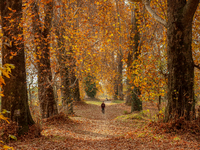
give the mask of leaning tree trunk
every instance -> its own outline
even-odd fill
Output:
[[[21,126],[21,129],[19,130],[19,134],[23,134],[23,133],[28,131],[28,125],[32,125],[35,123],[34,122],[31,116],[28,104],[28,99],[26,81],[25,57],[24,51],[23,34],[23,29],[21,25],[22,21],[22,0],[2,0],[1,3],[1,8],[2,30],[4,38],[3,44],[2,51],[3,64],[12,64],[16,67],[12,71],[12,73],[9,78],[4,78],[4,79],[6,83],[3,87],[4,95],[5,95],[2,99],[2,103],[1,108],[10,111],[9,117],[13,120],[18,122],[19,126]],[[12,44],[8,43],[6,43],[6,40],[12,42]],[[17,56],[15,56],[11,55],[13,54]]]
[[[33,9],[35,16],[33,19],[34,23],[33,24],[33,28],[35,35],[35,41],[37,41],[36,45],[36,49],[38,64],[38,85],[39,91],[38,89],[38,94],[40,105],[41,110],[42,118],[47,118],[51,116],[55,115],[58,113],[56,101],[55,101],[53,88],[52,81],[52,77],[50,61],[50,40],[49,36],[51,35],[50,30],[52,25],[53,1],[49,1],[47,5],[46,3],[45,9],[44,28],[42,31],[42,25],[37,21],[40,20],[39,12],[39,8],[37,4],[33,2]]]
[[[168,104],[166,109],[165,120],[167,122],[172,119],[173,121],[177,118],[183,117],[187,120],[193,119],[195,112],[194,89],[194,67],[192,55],[192,49],[191,45],[192,41],[192,23],[194,14],[196,9],[198,5],[198,0],[188,0],[188,4],[186,1],[181,1],[168,0],[168,11],[167,36],[168,44],[167,48],[168,62],[168,72],[169,70],[168,79]]]

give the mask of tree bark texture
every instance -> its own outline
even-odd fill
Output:
[[[140,91],[141,90],[137,87],[134,87],[134,88],[132,92],[132,96],[131,107],[131,112],[137,111],[141,111],[142,109],[142,102],[139,98],[138,96],[141,94]]]
[[[121,28],[121,22],[119,8],[119,4],[118,0],[115,0],[116,3],[117,17],[118,18],[117,23],[119,26],[118,25],[119,31],[119,46],[117,59],[118,58],[117,62],[118,66],[117,64],[118,81],[118,98],[119,100],[123,100],[123,71],[122,73],[123,67],[123,63],[122,61],[123,57],[122,59],[123,55],[122,50],[121,44],[122,45]]]
[[[70,69],[71,67],[71,84],[72,88],[73,100],[76,101],[81,101],[80,96],[79,84],[79,80],[76,73],[76,59],[73,57],[76,55],[73,49],[71,52],[71,59],[70,57],[71,63],[72,63]],[[75,20],[77,21],[74,22],[73,29],[74,31],[78,32],[79,26],[79,21],[80,19],[79,12],[76,11],[78,16]],[[82,4],[81,5],[81,1],[79,0],[77,0],[76,3],[76,9],[80,9]],[[74,38],[72,38],[72,40],[74,47],[78,47],[76,45],[76,42]]]
[[[17,121],[21,129],[19,130],[19,134],[23,134],[23,133],[28,131],[28,125],[32,125],[35,123],[34,122],[31,116],[30,111],[28,104],[28,99],[26,81],[25,58],[24,50],[23,35],[23,29],[21,25],[20,26],[22,19],[22,0],[2,0],[1,3],[2,28],[3,36],[5,37],[3,42],[2,53],[3,65],[6,64],[12,64],[16,67],[12,71],[10,78],[3,77],[5,81],[6,85],[3,85],[4,97],[2,97],[2,101],[1,108],[10,111],[10,115],[9,113],[8,116],[12,120]],[[6,40],[11,41],[12,45],[8,46],[3,43],[7,41]],[[12,54],[14,54],[17,56],[12,56]]]
[[[130,38],[130,42],[128,55],[127,62],[127,69],[128,73],[127,82],[127,93],[126,100],[125,104],[127,105],[131,105],[132,93],[131,95],[132,90],[131,88],[132,84],[130,83],[131,81],[131,74],[133,67],[132,69],[133,57],[134,53],[133,52],[134,42],[133,38],[135,33],[133,32],[135,32],[134,27],[135,27],[134,20],[135,16],[134,18],[134,12],[132,8],[131,15],[131,27]]]
[[[113,96],[112,96],[114,100],[117,100],[118,98],[118,81],[115,77],[113,83],[113,87],[114,93],[113,91]]]
[[[52,81],[52,77],[50,61],[50,32],[52,25],[52,24],[53,2],[51,0],[45,7],[45,12],[44,27],[40,24],[38,20],[40,20],[38,4],[37,6],[36,1],[33,5],[33,9],[32,7],[35,16],[33,18],[33,27],[35,35],[36,46],[36,50],[38,63],[38,94],[40,105],[41,110],[42,118],[47,118],[51,116],[56,115],[58,112],[56,102],[54,96]],[[43,30],[41,29],[44,28]]]
[[[70,77],[71,81],[72,91],[73,97],[73,101],[81,101],[80,97],[79,82],[79,81],[76,76],[75,67],[76,67],[74,63],[72,67],[71,65],[71,70],[72,68],[71,73],[71,79]],[[75,64],[75,60],[73,60],[74,62]]]
[[[67,114],[72,113],[71,110],[73,110],[73,108],[70,109],[70,107],[74,106],[72,104],[73,100],[72,102],[73,97],[72,96],[72,92],[70,86],[70,69],[68,63],[69,58],[67,56],[66,52],[67,52],[63,43],[65,43],[64,34],[64,30],[62,27],[58,28],[57,28],[56,32],[57,38],[58,36],[57,40],[59,53],[58,56],[59,60],[58,60],[60,68],[59,67],[61,79],[61,88],[62,102],[64,106],[64,112],[65,110]]]
[[[167,12],[168,12],[167,34],[168,46],[167,44],[168,66],[168,104],[166,109],[165,118],[166,123],[171,120],[175,120],[177,118],[183,117],[187,120],[193,119],[195,112],[194,89],[194,67],[192,55],[192,49],[191,45],[192,41],[192,23],[194,14],[196,9],[198,5],[198,0],[189,0],[186,2],[185,0],[179,1],[172,0],[168,0],[168,8]]]
[[[138,12],[136,11],[138,11],[135,7],[134,12],[134,14],[132,14],[132,31],[130,39],[131,39],[131,45],[133,58],[133,62],[138,60],[138,56],[140,55],[139,46],[140,36],[137,26],[137,21],[136,16]],[[134,88],[132,92],[131,103],[131,112],[135,111],[139,111],[142,110],[142,102],[139,97],[140,93],[140,89],[134,85],[133,86]],[[134,75],[130,76],[132,77],[134,81],[134,79],[137,75],[132,74]],[[130,66],[132,67],[129,69],[138,69],[134,67],[136,66]],[[130,64],[132,65],[134,63]]]
[[[119,100],[123,100],[123,71],[122,73],[123,68],[122,55],[122,54],[119,55],[118,66],[118,96]]]

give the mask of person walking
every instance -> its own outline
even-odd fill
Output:
[[[104,115],[105,111],[105,105],[104,100],[101,105],[102,112]]]

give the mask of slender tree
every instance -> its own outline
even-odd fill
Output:
[[[6,78],[4,79],[6,83],[3,87],[5,97],[2,97],[2,101],[1,108],[10,111],[8,115],[13,121],[17,121],[20,127],[19,134],[23,134],[23,133],[28,131],[28,126],[35,124],[31,116],[28,104],[28,99],[26,81],[25,59],[24,48],[23,38],[22,17],[22,0],[2,0],[0,5],[1,10],[2,28],[4,40],[3,42],[2,53],[3,64],[12,64],[16,67],[12,71],[10,78]]]
[[[122,31],[120,14],[119,7],[119,2],[120,2],[119,0],[115,0],[116,4],[117,16],[117,21],[118,27],[116,27],[120,30],[118,31],[119,35],[119,44],[117,56],[117,71],[118,75],[117,78],[118,84],[117,82],[118,93],[117,93],[120,100],[123,100],[123,76],[122,72],[123,68],[123,64],[122,57],[123,59],[122,44]]]

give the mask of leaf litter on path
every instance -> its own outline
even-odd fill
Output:
[[[106,105],[105,114],[102,114],[100,106],[89,104],[82,103],[80,104],[77,103],[74,108],[75,115],[65,119],[64,115],[49,119],[43,125],[42,137],[37,138],[33,139],[27,139],[24,141],[19,141],[8,144],[13,147],[17,150],[52,150],[108,150],[141,150],[145,149],[149,150],[182,149],[200,149],[200,144],[196,141],[187,141],[182,137],[176,137],[169,134],[155,134],[153,128],[148,128],[146,122],[138,120],[130,119],[125,120],[115,119],[117,116],[124,115],[124,111],[130,112],[130,107],[123,104],[110,105]]]

